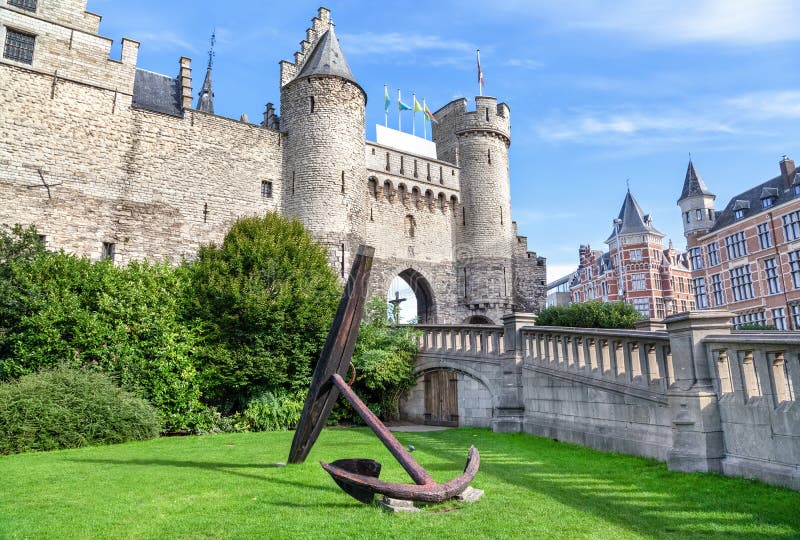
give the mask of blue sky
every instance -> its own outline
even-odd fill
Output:
[[[718,208],[747,187],[776,175],[782,154],[800,159],[800,138],[796,127],[800,114],[800,35],[795,26],[800,17],[800,3],[791,0],[553,1],[522,0],[409,2],[361,2],[327,1],[352,72],[370,96],[367,108],[368,138],[374,139],[374,124],[383,122],[383,84],[425,97],[432,111],[455,98],[477,94],[475,48],[480,48],[487,93],[509,103],[513,128],[510,164],[513,211],[521,234],[528,236],[529,248],[548,258],[550,280],[561,276],[576,266],[578,245],[587,243],[601,249],[625,195],[626,180],[645,211],[653,215],[655,226],[684,247],[679,210],[676,205],[690,152],[701,175],[718,198]],[[266,102],[279,103],[278,60],[291,59],[319,3],[300,0],[293,2],[232,1],[89,0],[88,9],[104,16],[100,32],[116,41],[125,36],[141,41],[139,67],[170,74],[176,73],[180,55],[192,57],[199,91],[211,30],[216,27],[218,39],[214,76],[216,113],[237,118],[243,113],[259,122]]]

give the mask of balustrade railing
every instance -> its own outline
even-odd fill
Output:
[[[705,337],[704,342],[711,365],[714,387],[721,399],[741,399],[748,403],[755,398],[768,401],[774,408],[797,400],[797,393],[800,389],[800,335],[793,333],[737,332],[729,335]]]
[[[418,325],[413,328],[419,331],[417,342],[420,353],[435,353],[445,355],[477,357],[498,357],[505,352],[503,340],[504,326],[474,325]]]
[[[560,371],[576,373],[611,382],[640,386],[649,390],[664,391],[674,380],[674,372],[668,333],[664,332],[570,328],[562,327],[529,326],[521,329],[521,354],[524,363]]]

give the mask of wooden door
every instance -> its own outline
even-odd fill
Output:
[[[458,409],[458,381],[456,372],[447,370],[430,371],[425,374],[425,423],[431,425],[437,425],[453,427],[457,427],[459,422]]]

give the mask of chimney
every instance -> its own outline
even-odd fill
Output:
[[[186,57],[181,57],[180,62],[180,74],[179,74],[181,89],[181,109],[184,110],[191,109],[192,105],[192,93],[191,60]]]
[[[788,189],[790,188],[795,175],[796,168],[795,167],[795,162],[784,155],[782,159],[779,164],[784,187]]]
[[[590,245],[581,245],[579,250],[579,254],[580,264],[582,267],[589,266],[591,263],[592,255]]]

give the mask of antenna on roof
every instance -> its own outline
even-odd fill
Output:
[[[210,48],[208,52],[209,57],[208,58],[208,69],[211,69],[213,65],[213,60],[215,56],[215,52],[214,50],[216,42],[216,32],[215,28],[212,32],[210,43]]]

